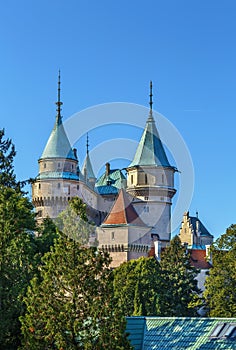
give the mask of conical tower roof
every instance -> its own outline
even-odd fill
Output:
[[[136,166],[152,166],[171,167],[166,155],[165,151],[158,132],[156,126],[155,121],[153,117],[152,106],[153,102],[152,101],[152,82],[150,82],[150,109],[149,116],[147,120],[145,128],[140,141],[133,160],[129,167]]]
[[[82,167],[81,172],[85,179],[85,180],[92,179],[96,179],[92,166],[89,154],[89,144],[88,133],[87,136],[87,141],[86,145],[87,149],[86,157]]]
[[[88,152],[85,159],[85,160],[83,164],[83,166],[81,170],[82,175],[86,178],[89,179],[93,179],[97,178],[95,177],[91,162],[90,157]]]
[[[131,198],[128,195],[124,190],[125,189],[121,189],[117,198],[110,212],[103,223],[102,226],[110,225],[114,225],[118,226],[123,225],[144,226],[146,226],[141,219],[140,219],[131,202]]]
[[[55,124],[47,143],[45,148],[40,159],[53,158],[61,158],[68,159],[77,160],[77,158],[74,153],[72,149],[64,128],[62,121],[61,112],[61,107],[62,103],[60,100],[60,73],[59,71],[58,86],[58,100],[56,103],[57,107],[57,114]]]

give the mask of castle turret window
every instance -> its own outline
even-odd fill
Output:
[[[38,188],[41,189],[41,185],[40,182]]]
[[[149,183],[148,182],[147,178],[147,174],[145,174],[145,184]]]
[[[46,163],[44,163],[44,168],[46,168]]]
[[[59,182],[57,186],[58,188],[59,190],[60,188],[60,184]]]
[[[115,232],[111,232],[111,239],[114,240],[115,238]]]
[[[131,184],[133,184],[133,175],[131,175]]]

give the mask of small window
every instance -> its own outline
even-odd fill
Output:
[[[59,190],[60,188],[60,184],[59,182],[57,186],[58,188]]]
[[[40,182],[38,188],[41,189],[41,185]]]
[[[131,175],[131,184],[133,184],[133,175]]]
[[[60,168],[61,164],[59,162],[58,164],[58,168]]]
[[[39,210],[37,213],[38,217],[42,217],[42,210]]]
[[[74,165],[72,163],[72,171],[74,169]]]
[[[68,194],[70,194],[70,186],[68,186]]]
[[[46,168],[46,163],[44,163],[44,168]]]
[[[149,198],[148,196],[145,196],[144,199],[145,200],[147,201]]]
[[[77,185],[77,190],[79,190],[79,185]]]
[[[162,183],[164,183],[164,175],[162,173]]]
[[[111,232],[111,239],[114,240],[115,238],[115,232]]]
[[[214,338],[218,337],[220,333],[223,329],[225,325],[224,323],[221,323],[217,325],[213,331],[211,335],[212,338]]]
[[[147,178],[147,174],[145,174],[145,184],[149,183],[148,182]]]

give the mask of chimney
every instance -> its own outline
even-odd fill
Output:
[[[107,177],[110,173],[110,163],[106,163],[106,175]]]
[[[212,254],[210,250],[211,246],[212,245],[207,245],[205,246],[206,250],[206,259],[211,265],[212,263]]]
[[[155,241],[154,241],[155,257],[158,261],[160,261],[161,251],[161,241],[157,240]]]

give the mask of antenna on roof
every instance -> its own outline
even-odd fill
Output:
[[[60,91],[61,91],[60,87],[61,83],[60,78],[60,71],[59,69],[58,76],[58,98],[56,103],[57,107],[57,124],[60,124],[61,122],[61,117],[62,119],[61,112],[61,107],[63,103],[61,102],[60,97]]]

